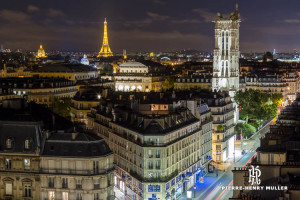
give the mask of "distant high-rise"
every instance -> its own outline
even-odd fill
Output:
[[[104,23],[104,28],[103,43],[100,51],[97,57],[106,57],[113,56],[113,54],[111,50],[110,49],[108,42],[107,26],[107,24],[106,17]]]
[[[42,45],[40,45],[40,49],[39,47],[38,52],[36,58],[45,58],[46,56],[45,52]]]

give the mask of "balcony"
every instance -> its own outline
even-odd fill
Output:
[[[45,169],[47,168],[40,169],[39,173],[44,174],[50,174],[67,175],[80,175],[84,176],[97,175],[101,175],[106,174],[110,172],[114,171],[114,167],[107,169],[99,169],[99,171],[89,170],[84,170],[66,169]]]
[[[130,175],[137,179],[138,180],[144,182],[167,182],[174,178],[178,175],[178,170],[176,170],[173,172],[168,176],[161,177],[157,178],[146,178],[141,176],[135,172],[131,171],[130,170]]]
[[[222,139],[217,140],[213,140],[213,143],[220,143],[225,142],[230,138],[236,134],[237,133],[233,133],[229,135]]]
[[[211,122],[213,122],[213,118],[212,117],[210,118],[206,119],[200,123],[203,125]]]
[[[218,121],[213,121],[213,124],[223,124],[227,122],[224,120],[216,120]]]
[[[220,143],[224,142],[224,139],[221,139],[217,140],[213,140],[213,143]]]
[[[54,183],[53,182],[49,182],[48,185],[49,188],[54,188]]]

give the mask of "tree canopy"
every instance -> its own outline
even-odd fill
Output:
[[[165,80],[162,86],[162,87],[164,90],[168,90],[173,89],[175,84],[174,85],[175,81],[175,77],[171,76],[168,76]]]
[[[62,98],[58,99],[55,99],[54,102],[53,111],[58,114],[66,118],[70,118],[70,109],[71,111],[70,107],[72,103],[71,98]]]
[[[245,137],[251,134],[251,133],[255,133],[256,132],[256,128],[253,126],[249,124],[245,123],[238,123],[235,128],[238,134],[242,133],[243,137]]]
[[[238,91],[235,96],[234,98],[235,102],[239,105],[240,109],[240,118],[246,121],[247,124],[248,120],[248,119],[252,118],[260,120],[265,120],[276,117],[277,112],[277,108],[282,102],[283,97],[282,94],[273,94],[271,95],[265,92],[257,90],[250,89],[248,90],[242,91]]]

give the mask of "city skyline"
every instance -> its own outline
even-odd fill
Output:
[[[214,25],[213,21],[216,17],[218,12],[223,12],[223,15],[229,15],[236,3],[238,3],[242,21],[241,25],[240,52],[271,51],[275,48],[280,52],[290,52],[294,49],[298,49],[299,40],[297,36],[300,30],[297,26],[300,22],[299,13],[296,5],[300,3],[293,0],[293,4],[285,4],[268,0],[262,2],[256,1],[247,2],[232,0],[224,2],[219,0],[207,1],[192,1],[186,4],[181,1],[150,0],[142,3],[135,1],[125,2],[117,0],[110,2],[89,1],[88,3],[65,1],[61,4],[57,1],[45,2],[32,1],[28,2],[18,2],[14,0],[9,2],[3,2],[0,11],[0,19],[2,26],[0,33],[0,42],[5,48],[31,50],[36,50],[40,44],[44,45],[46,51],[58,50],[65,51],[97,51],[101,48],[103,29],[103,20],[107,16],[108,24],[108,32],[112,51],[119,53],[126,48],[129,52],[150,51],[169,51],[181,49],[196,49],[211,52],[214,47]],[[180,13],[177,8],[181,8]]]

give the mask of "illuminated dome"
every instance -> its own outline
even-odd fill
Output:
[[[45,58],[46,56],[45,52],[42,45],[41,44],[39,50],[38,48],[38,53],[36,57],[37,58]]]
[[[85,65],[89,65],[89,61],[86,54],[84,54],[84,56],[81,60],[81,64]]]

